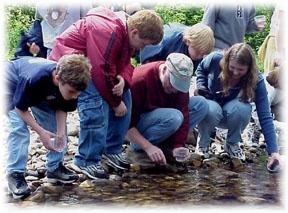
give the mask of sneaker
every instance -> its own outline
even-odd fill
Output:
[[[104,169],[101,163],[102,162],[98,162],[98,163],[87,166],[80,166],[73,164],[70,166],[77,172],[79,172],[84,174],[88,176],[89,178],[97,180],[98,179],[108,179],[109,177],[109,176]]]
[[[47,182],[54,183],[60,182],[61,183],[72,183],[78,180],[78,175],[73,173],[73,172],[67,169],[64,165],[60,164],[59,167],[52,172],[48,172],[47,170]]]
[[[103,159],[106,161],[107,165],[111,166],[111,167],[116,169],[117,170],[129,170],[130,168],[130,163],[123,157],[122,153],[118,154],[103,154]]]
[[[18,199],[27,197],[30,195],[31,191],[27,184],[26,179],[25,181],[24,173],[18,172],[13,172],[7,175],[8,185],[8,189],[12,194],[14,199]]]
[[[232,145],[228,144],[225,144],[225,151],[227,151],[230,157],[231,158],[235,158],[239,159],[243,161],[245,161],[245,155],[240,147],[239,143],[237,143]]]
[[[205,159],[209,158],[209,147],[196,147],[195,153],[198,154]]]

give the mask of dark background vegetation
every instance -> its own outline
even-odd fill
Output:
[[[5,10],[6,16],[6,48],[6,59],[12,59],[19,39],[20,31],[27,31],[29,27],[35,18],[35,6],[6,6]],[[190,6],[185,5],[185,6],[178,5],[178,6],[160,5],[154,7],[155,11],[159,13],[163,20],[165,24],[171,22],[176,22],[181,23],[187,25],[192,25],[197,23],[201,21],[203,16],[204,9],[204,5]],[[266,37],[269,33],[269,29],[271,17],[273,12],[273,5],[256,5],[256,15],[261,14],[265,15],[267,24],[265,28],[262,32],[251,34],[246,34],[245,39],[246,42],[251,45],[253,49],[257,52],[260,46]],[[257,63],[261,71],[264,64],[257,59]]]

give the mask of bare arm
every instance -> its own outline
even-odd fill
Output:
[[[161,149],[155,146],[151,143],[145,138],[142,135],[135,127],[132,127],[132,128],[128,130],[128,138],[134,143],[139,145],[147,154],[152,161],[159,164],[166,164],[166,159]]]
[[[50,150],[53,150],[49,142],[51,137],[55,137],[55,134],[52,133],[46,130],[39,125],[35,120],[29,111],[24,111],[17,108],[16,107],[16,111],[27,124],[28,125],[35,131],[37,132],[40,137],[40,139],[45,147],[46,148]]]

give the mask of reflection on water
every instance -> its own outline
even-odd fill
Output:
[[[254,205],[271,204],[281,206],[281,193],[280,174],[269,174],[265,168],[265,164],[247,164],[245,171],[237,172],[221,168],[212,169],[198,168],[199,169],[188,168],[188,171],[181,173],[176,173],[160,171],[148,171],[139,173],[135,172],[124,173],[122,177],[114,175],[114,179],[94,181],[88,180],[68,186],[55,186],[41,185],[32,196],[24,201],[15,201],[9,197],[7,202],[14,203],[21,206],[38,205],[46,204],[56,206],[63,206],[70,205],[77,206],[96,205],[121,204],[122,206],[147,205],[171,205],[175,204],[196,205],[224,205],[241,204],[245,205],[250,204]]]

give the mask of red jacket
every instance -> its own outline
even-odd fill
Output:
[[[58,61],[60,57],[66,54],[84,54],[89,59],[92,66],[91,74],[92,80],[97,89],[101,95],[108,103],[111,107],[115,107],[119,105],[122,98],[112,94],[112,89],[117,82],[116,76],[119,74],[125,79],[125,90],[129,89],[132,79],[133,67],[130,62],[132,56],[135,50],[129,47],[129,41],[128,32],[126,24],[126,20],[121,20],[115,13],[108,9],[103,7],[99,7],[90,10],[84,18],[75,23],[59,36],[57,37],[49,59]]]
[[[177,109],[182,112],[184,119],[183,123],[180,127],[168,140],[172,143],[174,148],[179,147],[183,147],[187,139],[189,128],[189,114],[188,109],[189,97],[189,93],[178,92],[174,94],[167,94],[164,90],[161,82],[159,76],[159,66],[165,62],[163,61],[157,62],[148,63],[136,68],[134,72],[133,77],[131,89],[132,97],[132,115],[130,127],[135,127],[139,121],[141,113],[148,112],[158,108],[172,108]]]

